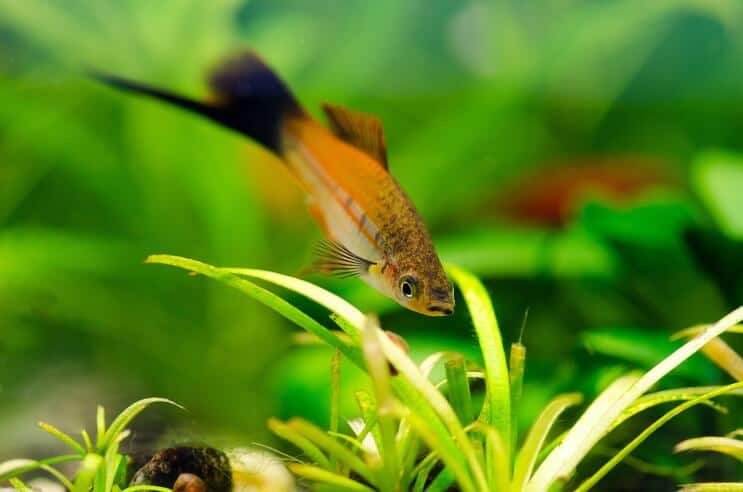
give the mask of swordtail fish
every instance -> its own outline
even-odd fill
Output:
[[[281,79],[252,51],[229,59],[208,78],[213,97],[207,101],[198,101],[157,88],[109,74],[93,73],[94,78],[120,89],[149,96],[198,114],[252,139],[283,161],[308,195],[310,211],[325,233],[326,239],[320,243],[314,268],[321,272],[343,276],[357,276],[407,309],[429,316],[450,315],[454,308],[453,288],[445,273],[426,227],[414,205],[388,170],[387,155],[383,127],[378,117],[330,104],[321,106],[329,122],[326,127],[304,110]]]

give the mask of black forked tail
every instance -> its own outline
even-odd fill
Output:
[[[99,72],[91,72],[92,77],[111,86],[122,90],[145,95],[158,99],[199,114],[251,138],[277,154],[281,153],[280,133],[282,120],[289,114],[301,115],[303,111],[283,82],[251,51],[229,60],[213,73],[209,81],[215,96],[215,102],[200,102],[134,81]]]

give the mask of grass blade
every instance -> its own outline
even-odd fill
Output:
[[[522,395],[525,366],[526,348],[522,343],[518,342],[511,345],[509,357],[509,379],[511,395],[511,453],[515,454],[518,438],[518,424],[517,419],[519,412],[519,407]]]
[[[554,424],[562,413],[568,408],[581,403],[582,397],[579,393],[559,395],[549,403],[540,414],[532,426],[521,449],[516,458],[511,488],[511,492],[520,492],[528,481],[535,465],[540,452]]]
[[[10,478],[9,481],[13,488],[18,491],[21,492],[33,492],[33,490],[27,486],[24,482],[17,478]]]
[[[342,318],[346,323],[339,323],[339,327],[349,335],[356,345],[360,345],[361,335],[361,330],[365,322],[365,315],[354,306],[342,298],[322,288],[303,280],[269,271],[244,268],[225,268],[224,271],[240,275],[263,280],[274,284],[304,296],[331,311]]]
[[[510,385],[506,357],[497,321],[490,298],[484,286],[473,274],[453,265],[447,265],[447,270],[459,287],[465,300],[472,319],[484,359],[487,393],[487,402],[488,414],[481,416],[486,423],[495,427],[506,443],[511,443],[511,432]]]
[[[596,472],[579,486],[574,492],[584,492],[588,490],[602,478],[615,466],[645,440],[649,436],[656,430],[677,415],[690,408],[706,400],[729,392],[739,388],[743,388],[743,382],[738,382],[709,392],[694,399],[681,404],[665,414],[648,427],[623,448],[611,459],[606,463]]]
[[[687,484],[681,485],[680,492],[743,492],[743,483],[739,482],[731,482],[727,483],[723,482],[717,483],[703,483]]]
[[[381,490],[392,492],[399,477],[399,465],[395,437],[395,421],[394,416],[396,403],[391,393],[389,367],[383,354],[376,334],[381,333],[380,337],[386,337],[373,318],[368,318],[362,336],[362,346],[369,374],[371,378],[377,404],[377,417],[381,440],[377,443],[384,471],[381,475],[382,482],[380,486]]]
[[[81,445],[69,435],[63,432],[52,425],[44,422],[39,422],[38,425],[41,429],[62,441],[79,454],[81,458],[85,456],[86,452],[82,445]]]
[[[576,465],[605,434],[617,417],[629,406],[663,377],[713,339],[743,320],[743,305],[727,315],[702,333],[679,348],[619,394],[609,405],[604,406],[601,413],[589,421],[581,419],[568,434],[565,439],[544,461],[537,470],[528,490],[536,492],[545,491],[559,477],[567,477],[572,473]]]
[[[302,419],[297,418],[293,418],[287,424],[299,434],[312,442],[318,447],[323,449],[335,459],[356,473],[369,483],[375,486],[376,482],[373,472],[370,467],[351,451],[325,432],[312,424]]]
[[[106,430],[105,417],[105,409],[102,405],[98,405],[96,413],[96,426],[97,430],[96,435],[96,439],[97,447],[101,450],[101,445],[103,441]]]
[[[463,427],[456,414],[448,402],[405,353],[380,330],[376,330],[379,343],[386,358],[398,372],[423,399],[424,405],[434,410],[445,426],[449,434],[445,439],[454,439],[464,455],[470,470],[470,474],[457,475],[457,480],[464,479],[465,483],[459,482],[463,489],[474,484],[469,480],[471,476],[479,489],[486,490],[487,486],[484,473],[477,459],[473,445],[468,439]],[[406,416],[412,423],[415,417],[416,407],[414,402],[410,400],[402,400],[405,404],[411,407],[411,413]],[[431,429],[417,418],[418,427],[423,426],[430,430]],[[401,397],[410,396],[409,392],[403,392]],[[436,440],[441,441],[442,435]],[[446,458],[441,452],[442,459]],[[429,434],[429,438],[433,437]]]
[[[52,458],[41,460],[15,459],[0,463],[0,483],[10,479],[38,469],[42,469],[53,474],[50,470],[58,471],[50,466],[52,465],[67,462],[80,461],[81,457],[78,455],[63,455]]]
[[[106,450],[116,441],[120,433],[124,431],[126,426],[140,413],[149,406],[155,403],[166,403],[182,409],[184,408],[173,401],[163,398],[154,397],[140,400],[132,404],[119,414],[114,420],[109,428],[105,432],[101,441],[98,446],[99,453]]]
[[[743,462],[743,441],[737,439],[726,437],[699,437],[685,440],[677,444],[674,449],[674,452],[693,451],[712,451],[729,455],[735,458],[739,461]]]
[[[361,483],[346,477],[315,466],[300,464],[289,464],[288,467],[292,473],[309,480],[334,486],[334,490],[357,492],[375,492],[373,489]]]
[[[591,439],[591,432],[599,425],[603,417],[619,399],[624,394],[640,379],[640,375],[630,374],[617,379],[593,401],[566,435],[562,442],[547,456],[528,483],[526,489],[531,492],[544,491],[557,479],[558,475],[567,476],[572,472],[572,467],[568,468],[573,461],[578,462],[578,455],[582,456],[589,451],[593,444],[583,445]]]
[[[279,296],[249,281],[230,273],[231,270],[218,268],[198,261],[172,255],[154,255],[147,258],[146,262],[174,266],[213,278],[241,291],[272,309],[302,328],[316,336],[332,347],[338,348],[346,357],[363,370],[364,366],[360,351],[344,342],[329,330],[297,308]],[[295,289],[314,287],[310,290],[313,294],[322,293],[331,294],[307,282],[277,274],[267,275],[272,272],[264,272],[266,276],[265,280],[274,279],[277,284],[304,294],[309,295],[303,291]],[[287,285],[280,284],[279,280],[283,281],[294,280]],[[246,269],[242,269],[243,273],[248,272],[263,272]],[[363,314],[351,306],[353,310],[361,315],[363,321]],[[333,310],[343,308],[339,303]],[[358,333],[354,335],[360,338],[360,327]],[[344,305],[351,305],[343,301]]]
[[[313,462],[323,468],[330,469],[331,465],[328,459],[318,447],[305,437],[301,435],[290,426],[273,418],[268,421],[268,427],[273,433],[297,447]]]
[[[702,348],[702,352],[719,367],[725,371],[738,381],[743,381],[743,358],[724,341],[719,338],[714,338]]]
[[[99,468],[103,462],[103,458],[96,454],[90,454],[86,455],[78,472],[75,478],[74,484],[71,490],[73,492],[89,492],[91,489]]]
[[[701,395],[719,388],[719,386],[702,386],[698,387],[683,388],[661,391],[645,395],[639,398],[616,419],[609,428],[607,433],[613,430],[624,422],[640,412],[658,405],[678,401],[687,401],[695,398]],[[723,413],[727,410],[714,402],[708,400],[700,403]],[[730,393],[743,394],[741,390]]]
[[[449,399],[455,411],[461,422],[468,423],[472,422],[473,415],[470,389],[467,377],[464,358],[460,356],[456,356],[445,363],[446,376]]]

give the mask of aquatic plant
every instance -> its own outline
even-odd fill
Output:
[[[555,424],[565,410],[582,402],[579,394],[558,395],[544,408],[519,446],[514,421],[518,413],[526,350],[519,342],[511,346],[510,361],[506,356],[495,313],[486,289],[473,274],[450,264],[447,269],[459,288],[472,319],[482,354],[482,368],[454,354],[433,354],[418,366],[410,359],[396,338],[383,331],[373,317],[367,316],[340,297],[306,281],[268,271],[238,268],[220,268],[182,257],[155,254],[147,262],[167,264],[213,278],[258,300],[326,343],[371,377],[373,392],[357,392],[360,420],[349,422],[353,435],[339,433],[337,400],[338,384],[333,384],[333,406],[330,432],[300,418],[268,422],[272,431],[301,450],[307,461],[290,464],[291,471],[323,489],[400,491],[441,491],[454,484],[464,491],[501,490],[539,492],[572,479],[577,468],[605,436],[635,415],[657,405],[673,402],[677,405],[644,429],[595,472],[580,481],[574,490],[588,491],[663,424],[695,405],[703,404],[722,409],[710,400],[725,394],[743,395],[743,381],[722,386],[686,388],[647,393],[657,382],[693,354],[714,342],[717,337],[743,320],[743,306],[704,329],[647,372],[625,374],[612,382],[567,430],[554,437]],[[340,331],[330,329],[258,282],[295,292],[326,308]],[[476,413],[470,387],[473,380],[484,381],[485,397],[480,410]],[[446,378],[437,384],[428,380],[433,365],[446,360]],[[332,364],[337,383],[338,364]]]
[[[108,426],[106,422],[104,407],[98,406],[96,418],[96,430],[95,439],[85,430],[80,431],[80,440],[45,422],[38,423],[40,428],[60,440],[72,450],[71,454],[61,455],[41,460],[17,459],[0,463],[0,483],[8,480],[15,489],[24,492],[32,490],[19,477],[27,473],[41,470],[50,474],[56,479],[70,492],[123,492],[150,491],[170,492],[167,488],[148,485],[138,485],[129,487],[123,486],[127,471],[127,457],[119,452],[119,444],[131,434],[127,429],[133,419],[146,408],[155,403],[166,403],[178,406],[175,402],[162,398],[148,398],[133,403],[119,414]],[[68,478],[57,469],[55,465],[79,461],[79,466],[73,478]]]

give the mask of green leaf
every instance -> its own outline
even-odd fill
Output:
[[[447,388],[449,399],[460,421],[467,423],[471,422],[473,415],[471,396],[464,358],[460,356],[456,356],[447,361],[445,365]]]
[[[675,351],[641,377],[622,378],[603,392],[581,417],[576,425],[570,430],[561,444],[547,456],[535,473],[526,490],[532,491],[545,491],[558,477],[566,477],[573,473],[576,465],[605,434],[622,412],[663,377],[699,350],[711,340],[743,320],[743,307],[739,307],[721,319],[705,331]]]
[[[330,462],[320,449],[308,439],[303,436],[291,426],[281,422],[276,419],[269,419],[268,426],[273,433],[297,447],[311,460],[323,468],[329,469],[331,466]]]
[[[494,427],[505,442],[511,443],[511,429],[510,384],[507,360],[498,324],[489,295],[481,282],[473,275],[467,271],[453,265],[447,265],[447,270],[457,284],[463,296],[473,322],[484,360],[487,394],[487,413],[481,416],[484,422]]]
[[[126,426],[140,413],[149,406],[155,403],[166,403],[182,409],[184,408],[173,401],[163,398],[154,397],[140,400],[132,404],[123,411],[117,416],[103,435],[102,439],[98,444],[99,453],[105,451],[118,439],[120,433],[124,431]]]
[[[92,453],[85,456],[75,478],[73,487],[70,491],[75,492],[89,492],[91,489],[96,478],[99,468],[103,462],[103,457]]]
[[[33,490],[27,486],[24,482],[17,478],[13,478],[9,479],[10,484],[18,491],[21,492],[33,492]]]
[[[743,157],[734,154],[717,151],[704,153],[697,157],[693,166],[692,182],[700,198],[721,228],[731,237],[737,239],[743,239],[743,214],[739,211],[743,210],[743,195],[740,191],[743,187]]]
[[[51,466],[55,464],[75,461],[79,461],[81,457],[78,455],[63,455],[43,460],[35,460],[19,459],[7,461],[0,464],[0,482],[19,476],[31,471],[38,470],[43,470],[52,475],[64,485],[68,490],[72,490],[73,486],[71,482],[60,472]]]
[[[314,425],[302,419],[297,418],[293,418],[286,423],[297,433],[327,452],[331,456],[340,463],[354,471],[366,481],[373,485],[377,484],[372,469],[352,452],[332,437]]]
[[[134,485],[121,490],[121,492],[138,492],[142,491],[163,492],[172,492],[172,489],[165,487],[158,486],[154,485]]]
[[[395,387],[400,398],[410,411],[405,417],[416,429],[433,449],[439,453],[443,461],[451,468],[463,490],[474,490],[473,478],[479,489],[487,488],[485,477],[472,445],[454,411],[442,394],[427,379],[405,353],[380,330],[377,330],[377,337],[383,352],[387,359],[403,378],[396,378],[397,385]],[[440,421],[446,426],[442,430],[436,423]],[[436,417],[428,418],[431,411],[435,412]],[[466,464],[462,463],[462,454]],[[452,446],[455,440],[457,445]]]
[[[639,398],[619,415],[609,428],[607,432],[611,431],[633,416],[645,410],[661,404],[678,401],[691,400],[696,398],[700,395],[719,388],[719,386],[698,386],[700,387],[681,388],[656,392],[645,395]],[[725,413],[726,409],[713,402],[708,400],[700,403],[709,406],[721,412]],[[743,395],[743,391],[732,391]]]
[[[356,345],[360,345],[361,329],[366,322],[366,316],[355,307],[340,297],[311,283],[292,277],[273,272],[255,269],[239,268],[230,268],[224,270],[235,274],[263,280],[300,294],[331,311],[343,320],[337,325],[348,334]]]
[[[520,492],[530,478],[540,452],[554,424],[562,413],[568,408],[581,403],[583,397],[579,394],[565,394],[554,398],[542,411],[533,424],[516,458],[511,487],[511,492]]]
[[[704,394],[694,399],[681,404],[665,414],[644,430],[589,478],[582,482],[575,492],[586,492],[610,471],[615,466],[619,463],[654,432],[672,418],[691,407],[711,398],[727,393],[734,390],[743,388],[743,382],[738,382],[715,390]]]
[[[674,452],[693,451],[712,451],[729,455],[735,458],[739,461],[743,462],[743,441],[736,439],[725,437],[700,437],[685,440],[677,444],[674,449]]]
[[[731,483],[719,482],[717,483],[704,483],[682,484],[680,491],[683,492],[743,492],[743,483],[739,482]]]
[[[393,492],[399,476],[399,464],[395,438],[396,428],[394,413],[397,403],[394,399],[391,392],[389,367],[382,351],[376,334],[381,333],[381,337],[388,337],[378,326],[376,321],[369,317],[362,333],[362,346],[368,372],[371,378],[377,404],[377,420],[381,439],[377,443],[384,470],[380,475],[380,490]]]
[[[38,425],[41,429],[59,439],[69,446],[72,450],[77,452],[81,457],[85,456],[86,450],[76,441],[72,437],[58,429],[52,425],[44,422],[39,422]]]
[[[374,489],[349,478],[327,470],[325,469],[309,465],[299,464],[289,464],[288,466],[291,472],[299,476],[315,482],[320,482],[334,486],[337,490],[355,492],[374,492]]]
[[[240,269],[221,269],[198,261],[180,257],[167,255],[153,255],[147,258],[146,262],[170,265],[201,274],[224,283],[252,297],[309,332],[315,335],[329,345],[337,348],[350,360],[360,368],[364,367],[362,357],[359,349],[348,345],[330,331],[315,320],[279,296],[253,283],[234,275],[231,271],[241,271],[244,275],[249,271],[255,274],[260,271]],[[316,300],[321,304],[328,301],[324,294],[331,294],[309,283],[276,274],[266,276],[265,280],[276,282],[294,280],[284,287],[296,289],[309,297],[316,294],[323,294]],[[346,310],[348,306],[344,303],[333,303],[331,309],[345,317],[347,313],[353,318],[357,313],[362,315],[357,319],[363,319],[363,314],[351,306],[352,310]],[[268,274],[272,272],[262,272]]]

